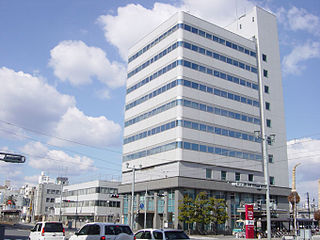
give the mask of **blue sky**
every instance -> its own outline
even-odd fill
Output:
[[[121,148],[123,125],[127,50],[139,39],[179,10],[184,10],[223,27],[234,21],[236,17],[248,11],[256,4],[277,14],[283,78],[283,83],[288,145],[289,175],[294,164],[302,162],[297,171],[298,190],[303,199],[307,190],[314,198],[318,192],[316,182],[319,177],[320,148],[320,113],[318,105],[318,89],[320,89],[317,72],[320,61],[320,1],[314,0],[301,1],[295,0],[266,0],[262,1],[234,0],[221,1],[217,0],[136,1],[120,0],[57,0],[53,1],[33,0],[28,1],[2,0],[0,6],[0,74],[0,149],[25,154],[28,158],[27,163],[23,165],[0,163],[0,183],[9,178],[16,187],[24,183],[35,183],[42,170],[51,176],[68,175],[72,183],[96,179],[120,179],[121,171]]]

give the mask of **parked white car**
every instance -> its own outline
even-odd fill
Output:
[[[139,230],[135,235],[135,239],[137,240],[141,239],[158,240],[184,240],[189,239],[188,235],[182,230],[174,229],[141,229],[143,230]]]
[[[77,232],[72,236],[68,239],[71,240],[134,240],[134,235],[130,227],[127,225],[122,224],[104,223],[98,222],[100,223],[89,223],[85,225]]]
[[[61,222],[38,222],[31,230],[29,237],[29,240],[65,240],[65,231]]]

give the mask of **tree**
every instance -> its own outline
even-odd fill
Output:
[[[179,206],[180,213],[179,214],[179,220],[184,222],[188,224],[188,231],[189,229],[189,223],[196,223],[196,228],[199,233],[204,233],[204,229],[205,225],[212,224],[215,230],[216,224],[221,224],[225,223],[225,222],[228,217],[226,210],[225,200],[221,199],[217,199],[213,197],[209,197],[206,192],[200,192],[193,201],[189,196],[184,196],[183,202]]]
[[[193,199],[191,198],[187,195],[185,195],[183,200],[182,201],[179,205],[178,209],[180,210],[178,218],[181,221],[187,223],[188,227],[188,232],[190,232],[189,225],[193,222],[191,218],[191,217],[193,214]]]
[[[216,231],[216,225],[217,224],[224,224],[228,218],[228,215],[226,209],[226,204],[224,199],[217,199],[214,197],[210,197],[209,200],[209,208],[211,215],[211,222],[216,223],[216,224],[214,224],[213,223],[214,231],[215,233]]]

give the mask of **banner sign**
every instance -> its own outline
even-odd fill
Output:
[[[253,206],[252,204],[248,204],[246,205],[245,206],[245,210],[246,228],[246,238],[249,239],[253,239],[254,237],[254,213]]]

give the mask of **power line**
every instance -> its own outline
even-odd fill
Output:
[[[10,122],[5,121],[0,119],[0,122],[16,127],[32,132],[49,137],[55,138],[60,140],[76,144],[101,150],[112,152],[120,154],[122,154],[121,152],[109,149],[110,148],[105,148],[88,144],[79,142],[77,141],[64,138],[52,135],[36,130],[21,126],[18,125]]]
[[[63,149],[65,151],[74,153],[79,154],[83,156],[84,156],[106,163],[106,160],[93,156],[91,156],[87,154],[82,153],[74,150],[68,149],[64,147],[63,148],[52,144],[47,143],[38,139],[35,139],[31,137],[19,134],[16,133],[5,129],[0,128],[0,131],[6,132],[10,134],[15,135],[19,137],[24,137],[22,138],[28,139],[35,142],[40,142],[46,145],[57,148]],[[115,165],[119,166],[122,164],[110,163],[109,162],[107,163]]]

